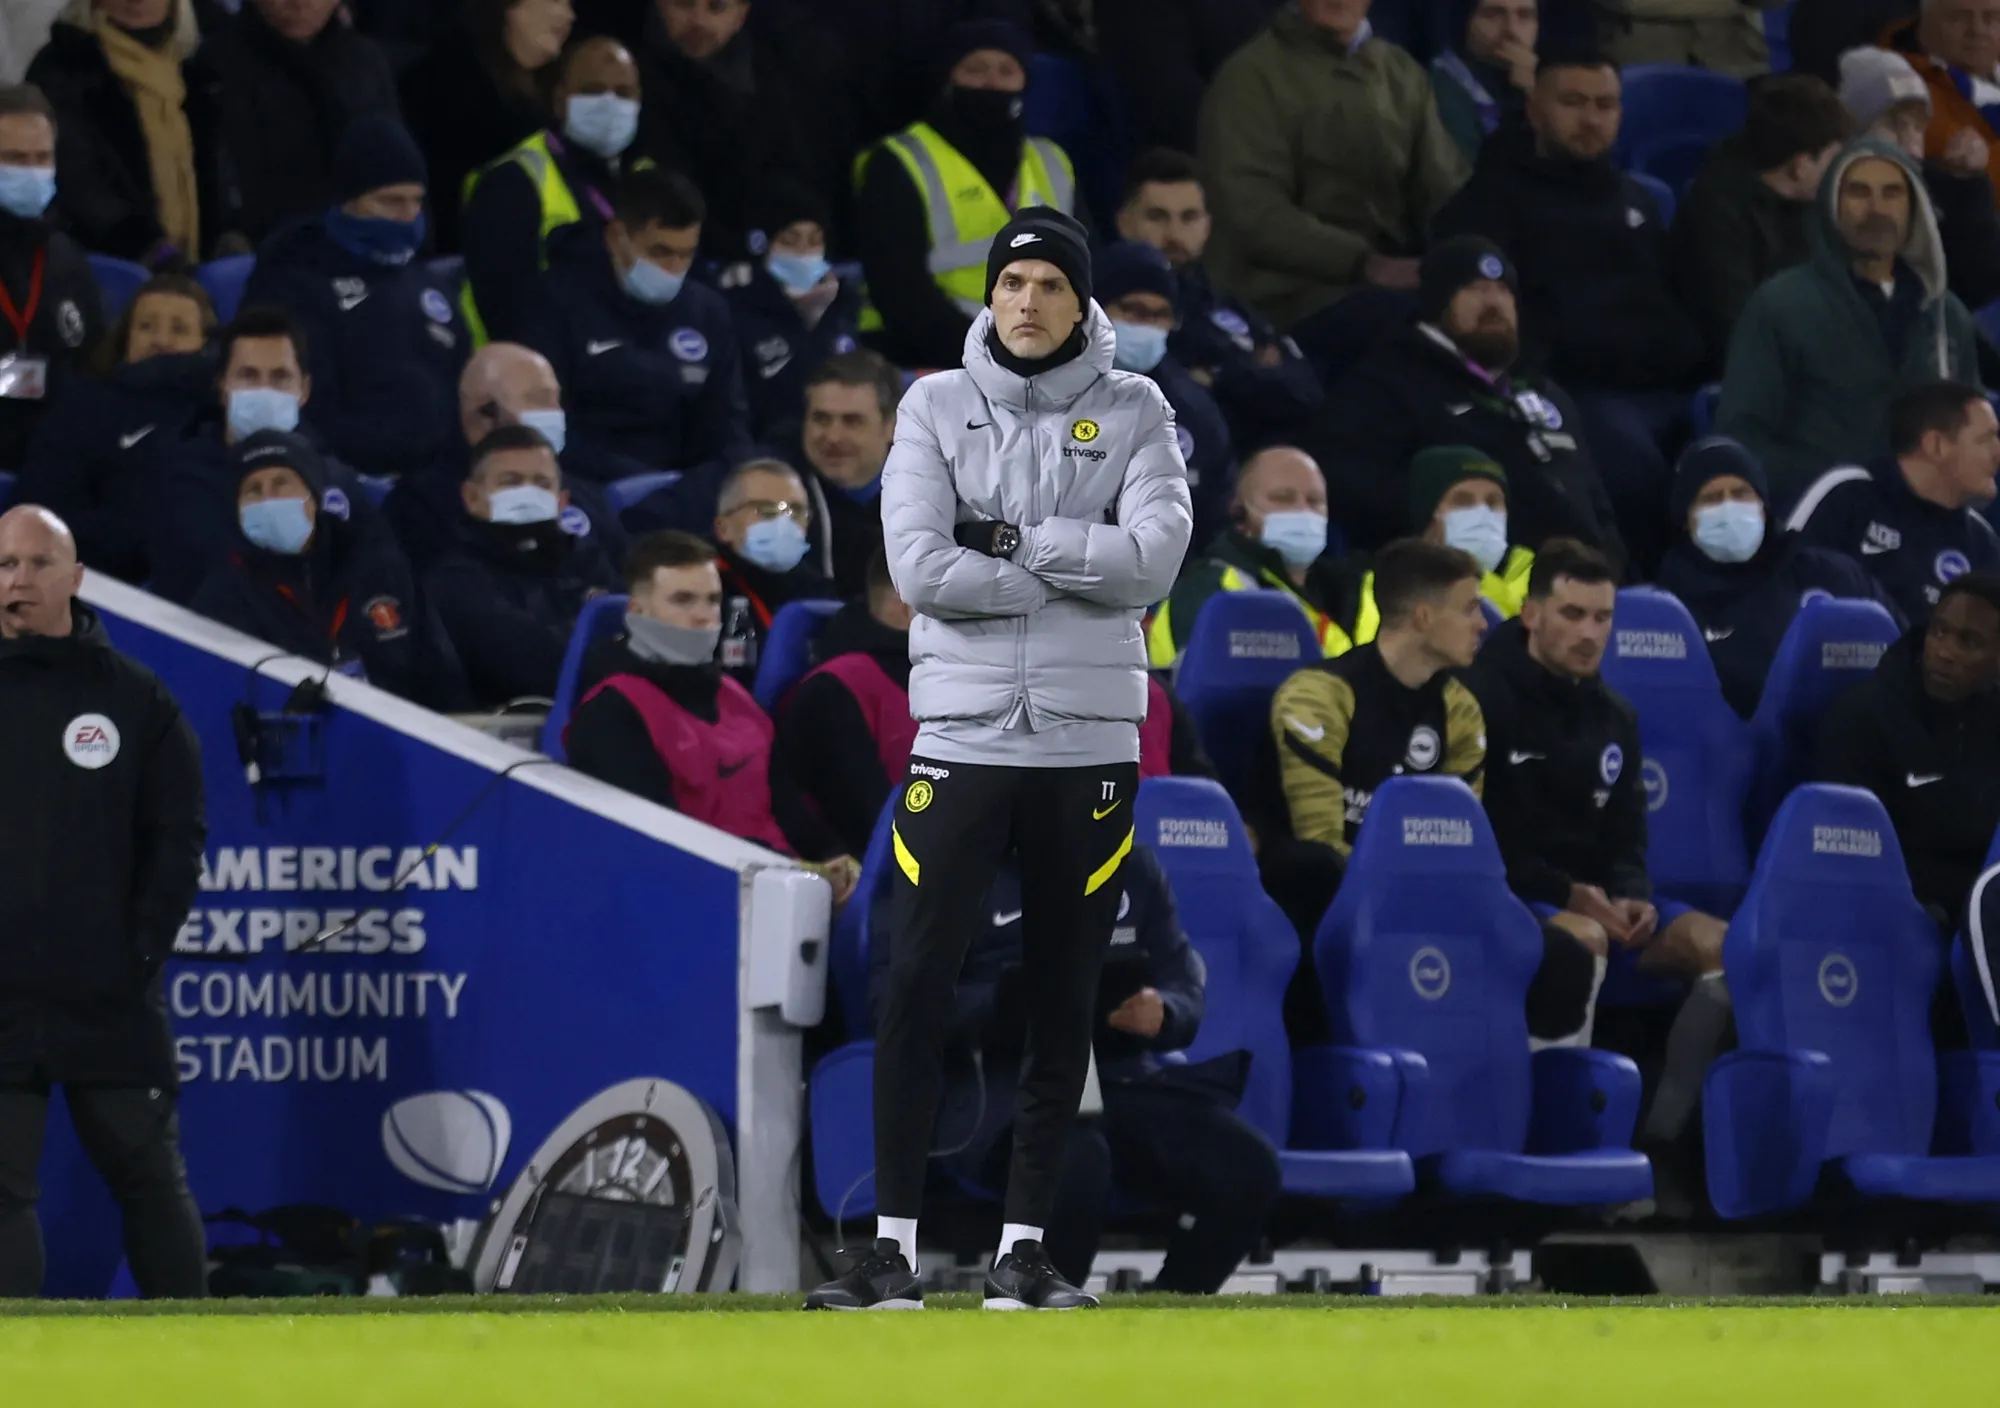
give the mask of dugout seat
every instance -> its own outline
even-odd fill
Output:
[[[1151,848],[1172,888],[1180,921],[1205,968],[1205,1013],[1195,1040],[1184,1052],[1187,1061],[1200,1062],[1238,1051],[1250,1053],[1250,1067],[1238,1112],[1278,1148],[1284,1191],[1296,1196],[1369,1201],[1397,1198],[1415,1189],[1410,1156],[1394,1145],[1407,1054],[1317,1049],[1309,1059],[1313,1074],[1339,1095],[1330,1119],[1319,1122],[1312,1147],[1304,1147],[1294,1120],[1293,1063],[1282,1016],[1284,993],[1298,962],[1298,939],[1289,921],[1262,890],[1255,858],[1236,806],[1217,782],[1201,778],[1161,777],[1142,781],[1135,806],[1137,841]]]
[[[678,482],[682,476],[680,471],[667,470],[629,476],[610,482],[604,489],[606,499],[613,512],[620,515],[652,494]]]
[[[775,614],[763,643],[752,693],[758,703],[768,713],[774,712],[785,694],[811,669],[811,646],[814,639],[843,604],[835,600],[802,600],[785,604]]]
[[[254,271],[256,260],[254,253],[215,259],[199,266],[194,272],[194,278],[208,295],[219,323],[226,324],[233,320],[241,304],[248,280]]]
[[[87,255],[87,261],[99,289],[106,318],[114,320],[120,316],[140,289],[153,275],[144,265],[102,254],[92,253]]]
[[[900,789],[895,789],[881,811],[863,857],[856,888],[847,905],[835,915],[830,936],[829,973],[848,1036],[856,1037],[873,1031],[869,1003],[870,967],[870,939],[875,907],[887,901],[887,883],[893,868],[891,833]]]
[[[2000,1205],[2000,1115],[1992,1108],[2000,1087],[2000,1052],[1955,1053],[1940,1063],[1931,1043],[1930,1012],[1942,968],[1936,929],[1913,897],[1896,834],[1879,800],[1862,789],[1812,784],[1792,792],[1770,828],[1744,901],[1732,920],[1723,953],[1741,1047],[1713,1064],[1704,1085],[1704,1124],[1710,1197],[1721,1215],[1736,1218],[1794,1208],[1809,1199],[1825,1173],[1863,1199]]]
[[[1625,1204],[1652,1196],[1652,1171],[1646,1157],[1628,1147],[1640,1103],[1640,1075],[1630,1059],[1588,1048],[1553,1048],[1531,1055],[1525,1012],[1526,993],[1542,957],[1541,926],[1506,886],[1505,869],[1483,809],[1467,785],[1453,778],[1395,777],[1376,790],[1336,901],[1318,929],[1315,957],[1335,1042],[1369,1050],[1418,1052],[1428,1072],[1422,1112],[1404,1110],[1399,1144],[1414,1156],[1425,1184],[1448,1196],[1563,1207]]]
[[[585,658],[590,648],[598,642],[616,635],[622,628],[628,596],[606,594],[586,603],[575,624],[565,654],[552,707],[541,736],[541,752],[559,762],[567,762],[562,737],[582,690],[580,686]]]
[[[1622,71],[1623,109],[1617,146],[1619,166],[1629,172],[1653,175],[1678,192],[1685,188],[1714,144],[1742,128],[1748,109],[1747,87],[1741,80],[1684,64],[1651,63],[1628,66]]]
[[[1224,787],[1239,796],[1258,742],[1270,727],[1270,702],[1278,687],[1295,671],[1323,658],[1309,622],[1296,600],[1278,590],[1218,591],[1201,608],[1175,675],[1174,687]]]

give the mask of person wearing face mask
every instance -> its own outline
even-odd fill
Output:
[[[536,280],[549,265],[549,234],[572,224],[600,232],[612,216],[611,196],[637,132],[642,97],[638,69],[630,53],[613,38],[592,38],[577,44],[563,57],[550,105],[554,121],[469,178],[459,237],[468,278],[460,306],[476,344],[517,338]]]
[[[246,304],[270,303],[286,308],[304,325],[315,386],[305,419],[330,452],[371,474],[394,475],[420,469],[446,447],[453,432],[453,391],[471,344],[453,301],[454,290],[418,257],[426,238],[427,163],[405,129],[390,118],[368,117],[353,124],[341,140],[331,209],[278,231],[262,247],[244,294]]]
[[[46,214],[57,192],[57,129],[53,110],[38,88],[23,86],[0,90],[0,293],[0,419],[0,471],[19,471],[28,439],[50,405],[79,375],[106,326],[99,293],[84,253]]]
[[[329,487],[321,458],[303,438],[278,431],[258,431],[235,446],[237,538],[232,551],[209,575],[191,604],[194,611],[283,651],[328,665],[332,671],[369,682],[428,708],[451,713],[466,708],[464,680],[450,642],[417,592],[408,565],[383,522],[364,523],[328,511]]]
[[[1026,136],[1023,113],[1031,44],[1020,30],[1005,21],[967,21],[951,28],[939,53],[940,90],[926,118],[871,149],[856,165],[855,243],[863,264],[869,300],[861,325],[876,349],[898,366],[930,368],[958,367],[966,333],[983,306],[985,249],[1013,212],[1036,204],[1077,215],[1074,166],[1054,142]],[[936,228],[947,213],[949,228]]]
[[[749,236],[750,261],[726,268],[720,281],[734,317],[748,395],[752,430],[762,444],[788,444],[798,437],[808,378],[825,359],[851,353],[858,349],[859,287],[833,273],[827,258],[829,218],[826,208],[807,187],[779,176],[765,185],[752,212],[756,223]]]
[[[811,505],[800,477],[789,465],[774,459],[752,459],[732,470],[721,485],[713,527],[719,568],[725,589],[723,634],[720,661],[723,669],[746,687],[754,684],[766,635],[777,611],[794,600],[838,600],[838,591],[808,559]]]
[[[618,576],[597,534],[580,537],[564,530],[559,519],[570,504],[557,459],[547,440],[525,424],[493,430],[474,449],[470,470],[462,485],[462,513],[449,546],[422,580],[423,595],[436,611],[466,674],[473,708],[496,708],[520,697],[553,698],[568,642],[578,614],[590,597],[618,590]]]
[[[1726,700],[1745,719],[1754,714],[1783,634],[1805,602],[1820,596],[1885,601],[1866,572],[1845,554],[1807,545],[1769,520],[1769,484],[1762,467],[1747,449],[1727,437],[1708,437],[1690,446],[1677,463],[1672,502],[1676,536],[1657,574],[1657,585],[1679,597],[1702,630]]]
[[[1147,630],[1149,663],[1160,670],[1177,663],[1205,603],[1219,591],[1281,590],[1298,601],[1328,657],[1345,653],[1354,643],[1335,618],[1333,607],[1339,598],[1340,581],[1333,557],[1327,554],[1328,524],[1325,480],[1312,457],[1293,447],[1272,447],[1250,458],[1237,475],[1228,512],[1229,525],[1183,568],[1167,600],[1155,610]]]
[[[713,511],[713,492],[727,466],[751,455],[747,405],[733,322],[723,295],[690,276],[701,242],[706,207],[699,192],[677,173],[645,167],[628,172],[618,185],[613,217],[600,234],[578,225],[554,232],[550,272],[540,280],[523,324],[523,341],[547,358],[566,392],[569,443],[596,461],[683,471],[678,494],[688,513],[672,526],[705,526]]]
[[[1095,258],[1094,270],[1095,292],[1112,323],[1117,339],[1114,366],[1152,379],[1174,411],[1176,435],[1188,470],[1188,484],[1193,504],[1195,541],[1207,541],[1226,525],[1230,494],[1236,471],[1235,454],[1229,427],[1214,397],[1169,350],[1169,340],[1179,321],[1179,285],[1167,257],[1148,243],[1126,241],[1110,245]]]
[[[75,382],[38,426],[26,450],[18,486],[21,499],[46,505],[66,520],[90,569],[138,585],[149,576],[152,498],[162,459],[211,406],[217,365],[207,343],[217,324],[207,294],[185,275],[162,274],[142,286],[99,349],[100,375]]]
[[[822,862],[837,905],[850,895],[859,869],[802,799],[780,757],[773,755],[774,726],[745,688],[719,670],[715,658],[721,630],[723,589],[709,544],[678,530],[662,530],[637,541],[623,569],[629,601],[623,633],[596,646],[586,659],[584,676],[593,681],[565,726],[564,745],[571,768],[776,852]]]

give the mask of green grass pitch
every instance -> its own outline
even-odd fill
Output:
[[[976,1302],[955,1296],[921,1314],[800,1315],[787,1297],[414,1302],[239,1302],[198,1306],[0,1305],[0,1402],[14,1408],[103,1404],[129,1408],[260,1405],[565,1405],[608,1401],[665,1405],[1019,1404],[1119,1408],[1165,1405],[1535,1405],[1702,1408],[1712,1405],[1979,1405],[1993,1402],[2000,1375],[2000,1302],[1594,1302],[1541,1298],[1459,1303],[1270,1298],[1207,1302],[1116,1299],[1101,1312],[1052,1315],[953,1313]]]

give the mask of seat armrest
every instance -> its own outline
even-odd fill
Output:
[[[1943,1054],[1939,1059],[1940,1090],[1934,1148],[1939,1155],[2000,1154],[2000,1051],[1960,1051]]]
[[[1390,1052],[1355,1047],[1315,1046],[1294,1053],[1294,1104],[1289,1147],[1308,1150],[1392,1149],[1403,1093],[1396,1060]]]
[[[1642,1085],[1637,1067],[1629,1058],[1593,1048],[1557,1047],[1542,1050],[1533,1056],[1533,1098],[1527,1153],[1542,1155],[1578,1153],[1592,1150],[1629,1148],[1636,1123]]]
[[[1710,1202],[1721,1217],[1738,1220],[1802,1207],[1813,1194],[1825,1156],[1833,1109],[1833,1073],[1831,1060],[1819,1051],[1736,1051],[1720,1057],[1711,1066],[1704,1082],[1702,1111]]]

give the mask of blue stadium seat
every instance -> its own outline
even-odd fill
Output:
[[[1816,752],[1821,718],[1836,698],[1875,669],[1883,650],[1897,639],[1900,631],[1886,609],[1877,603],[1827,598],[1810,601],[1796,614],[1774,657],[1760,704],[1750,723],[1756,766],[1745,818],[1746,831],[1754,846],[1788,792],[1806,777]]]
[[[567,762],[562,734],[577,704],[584,661],[588,650],[599,641],[616,635],[622,628],[628,598],[623,595],[604,595],[588,601],[579,615],[566,651],[553,704],[540,740],[542,753],[560,762]]]
[[[1973,1050],[2000,1050],[2000,961],[2000,954],[1988,939],[2000,935],[2000,833],[1996,835],[1986,859],[1986,867],[1970,892],[1964,929],[1955,940],[1951,956],[1952,974]]]
[[[834,918],[830,934],[829,973],[849,1037],[873,1032],[869,1003],[869,949],[875,905],[886,900],[888,882],[893,869],[891,834],[898,796],[892,793],[874,828],[865,854],[861,858],[861,870],[853,896]]]
[[[1376,791],[1337,898],[1317,933],[1315,957],[1335,1041],[1377,1051],[1415,1051],[1429,1073],[1422,1117],[1406,1114],[1400,1145],[1418,1159],[1425,1181],[1447,1195],[1564,1207],[1625,1204],[1652,1196],[1652,1167],[1629,1144],[1640,1102],[1640,1076],[1631,1060],[1589,1048],[1554,1048],[1530,1055],[1524,1000],[1543,953],[1540,926],[1506,885],[1505,870],[1482,806],[1458,779],[1398,776]]]
[[[17,494],[17,479],[14,474],[0,471],[0,511],[4,511],[13,505]]]
[[[1695,392],[1691,401],[1690,414],[1695,439],[1705,438],[1712,434],[1721,393],[1721,383],[1715,382],[1703,385]]]
[[[1751,883],[1723,947],[1741,1049],[1716,1061],[1705,1081],[1704,1118],[1710,1196],[1722,1216],[1736,1218],[1785,1210],[1808,1199],[1825,1171],[1863,1199],[2000,1205],[2000,1120],[1991,1106],[2000,1086],[2000,1053],[1963,1053],[1946,1058],[1948,1104],[1941,1108],[1940,1065],[1930,1039],[1930,1011],[1942,968],[1935,928],[1912,894],[1897,838],[1881,802],[1862,789],[1807,784],[1785,800],[1763,845]]]
[[[808,1103],[816,1196],[824,1212],[844,1223],[849,1219],[873,1216],[875,1208],[872,1089],[874,1042],[860,1041],[844,1045],[820,1060],[810,1075]]]
[[[1974,313],[1974,321],[1979,331],[1990,341],[2000,346],[2000,299],[1983,306]]]
[[[1747,90],[1742,81],[1706,70],[1678,64],[1640,64],[1623,69],[1623,108],[1618,145],[1618,164],[1628,172],[1653,174],[1678,192],[1692,176],[1715,142],[1741,129],[1747,114]]]
[[[1770,69],[1775,73],[1788,72],[1793,64],[1789,28],[1795,3],[1788,3],[1763,11],[1763,29],[1767,44]]]
[[[93,253],[86,257],[99,288],[106,316],[112,319],[119,317],[140,288],[151,278],[151,273],[143,265],[105,255]]]
[[[838,601],[805,600],[787,603],[775,614],[763,644],[752,694],[767,713],[774,711],[785,694],[809,671],[811,643],[843,604]]]
[[[212,260],[193,271],[196,281],[207,292],[219,321],[226,324],[234,318],[241,305],[243,293],[256,264],[255,255],[239,255]]]
[[[1269,704],[1278,686],[1295,671],[1323,657],[1305,614],[1290,595],[1274,590],[1215,593],[1201,608],[1175,676],[1174,687],[1225,787],[1238,796],[1260,736],[1269,729]]]
[[[1298,962],[1298,941],[1290,922],[1262,890],[1246,830],[1234,805],[1219,785],[1207,779],[1161,777],[1142,782],[1134,809],[1138,840],[1152,849],[1173,889],[1180,919],[1206,970],[1205,1016],[1186,1058],[1198,1062],[1241,1050],[1252,1053],[1247,1085],[1237,1111],[1279,1148],[1284,1191],[1298,1196],[1375,1201],[1403,1196],[1415,1188],[1410,1156],[1393,1146],[1403,1075],[1389,1053],[1321,1049],[1312,1055],[1314,1069],[1338,1096],[1313,1148],[1302,1147],[1294,1123],[1293,1068],[1282,1016],[1284,992]]]
[[[1648,192],[1654,200],[1662,225],[1671,228],[1677,209],[1678,199],[1676,188],[1663,179],[1648,172],[1635,170],[1629,173],[1634,181]]]
[[[678,482],[682,472],[669,470],[636,475],[614,481],[604,487],[608,504],[614,513],[621,514],[654,493]]]
[[[361,474],[357,476],[360,480],[364,491],[372,503],[379,507],[394,488],[397,481],[394,477]]]

